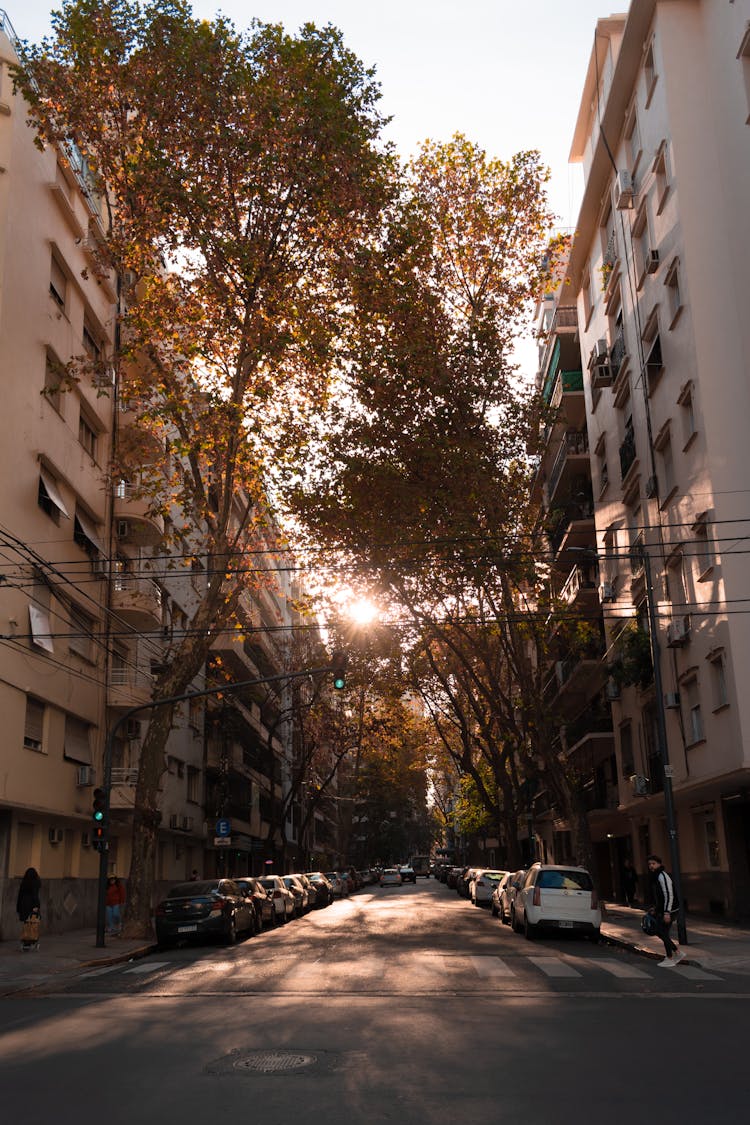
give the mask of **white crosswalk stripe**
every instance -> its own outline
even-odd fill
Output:
[[[81,974],[82,978],[96,977],[111,973],[122,969],[122,964],[116,964],[98,968]]]
[[[569,978],[580,977],[581,973],[572,966],[558,959],[549,957],[529,957],[528,960],[543,972],[550,978]]]
[[[707,972],[696,966],[679,964],[668,969],[669,972],[676,974],[691,980],[720,980],[720,977]]]
[[[513,977],[517,975],[499,956],[471,956],[470,960],[480,977],[494,976],[509,977]]]
[[[124,971],[129,974],[143,974],[155,971],[170,964],[170,962],[164,961],[160,961],[156,962],[143,962]]]
[[[598,968],[602,969],[615,977],[625,979],[653,979],[651,974],[647,973],[632,965],[614,960],[598,959],[593,963]]]

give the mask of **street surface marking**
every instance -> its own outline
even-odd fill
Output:
[[[597,967],[601,967],[605,971],[616,977],[628,979],[652,979],[651,975],[631,965],[622,963],[615,960],[603,959],[593,962]]]
[[[471,956],[470,960],[480,977],[491,976],[509,976],[513,977],[517,975],[499,956]]]
[[[692,980],[720,980],[722,978],[704,971],[698,967],[679,964],[671,968],[672,972]]]
[[[567,978],[580,977],[581,975],[575,968],[557,959],[548,957],[544,958],[532,957],[528,957],[528,960],[544,972],[548,977],[555,978]]]
[[[126,973],[131,974],[145,974],[166,966],[170,964],[170,962],[146,962],[135,966],[132,968],[125,970]]]
[[[113,965],[98,968],[81,974],[82,978],[98,977],[121,969],[122,965],[118,963]]]

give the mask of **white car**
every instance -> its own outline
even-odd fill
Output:
[[[402,885],[402,878],[398,868],[385,868],[380,876],[380,886],[385,886]]]
[[[470,884],[470,896],[472,903],[476,906],[485,906],[489,905],[495,888],[509,872],[501,870],[488,869],[478,871]]]
[[[502,879],[493,892],[491,902],[491,910],[494,916],[499,916],[503,923],[510,923],[512,919],[512,905],[516,894],[521,887],[526,874],[526,869],[520,869],[514,873],[508,875]]]
[[[294,896],[280,876],[276,875],[259,877],[258,881],[266,891],[273,902],[277,924],[285,922],[295,916],[296,901]]]
[[[515,896],[512,907],[512,926],[518,931],[523,931],[530,940],[542,929],[575,931],[583,933],[595,941],[600,937],[601,912],[596,891],[590,873],[583,867],[535,863],[529,868],[522,886]]]

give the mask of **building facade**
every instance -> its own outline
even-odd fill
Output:
[[[570,158],[584,165],[585,191],[568,270],[578,315],[601,598],[604,611],[617,769],[618,809],[628,819],[631,851],[642,874],[649,851],[670,855],[664,785],[672,787],[684,895],[690,907],[736,917],[750,915],[750,705],[742,690],[742,668],[747,664],[750,624],[744,609],[750,592],[744,544],[750,519],[746,426],[750,410],[750,350],[743,321],[750,303],[747,261],[750,239],[746,213],[750,186],[750,4],[745,0],[634,0],[627,15],[598,21]],[[649,655],[654,632],[662,690],[657,692]]]

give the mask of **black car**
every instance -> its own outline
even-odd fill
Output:
[[[273,900],[257,878],[243,875],[235,880],[241,891],[253,903],[257,921],[257,931],[273,927],[276,923],[276,918]]]
[[[203,937],[221,937],[231,945],[236,941],[239,933],[255,933],[256,915],[252,901],[245,896],[236,882],[227,878],[182,883],[170,888],[166,898],[159,903],[155,912],[156,937],[160,946],[167,947],[181,940],[191,940]]]
[[[325,875],[321,872],[307,872],[307,877],[312,884],[316,892],[316,899],[315,906],[318,908],[330,905],[334,897],[333,889]]]

